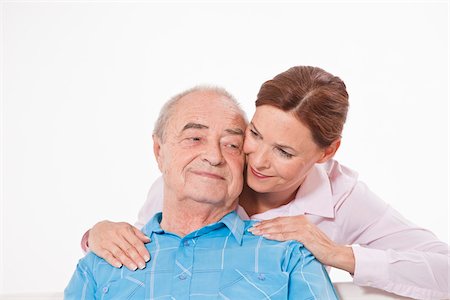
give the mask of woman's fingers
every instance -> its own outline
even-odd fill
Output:
[[[285,230],[281,224],[270,224],[270,225],[254,227],[249,228],[248,231],[249,231],[256,235],[261,235],[279,233],[284,232]]]
[[[297,235],[293,232],[278,232],[280,233],[264,234],[263,237],[265,237],[265,238],[277,241],[283,241],[294,240],[298,240],[297,237]]]
[[[139,253],[135,246],[139,244],[144,245],[134,234],[129,233],[123,235],[115,242],[119,249],[115,249],[115,251],[111,251],[117,259],[119,259],[128,269],[132,270],[136,270],[137,268],[141,269],[145,268],[145,261],[143,257]]]
[[[290,217],[280,217],[269,220],[265,220],[255,224],[247,231],[249,231],[256,235],[264,235],[268,234],[281,233],[298,232],[302,230],[304,223],[305,225],[304,219],[303,221],[304,216],[294,216]]]
[[[119,242],[119,244],[110,244],[106,250],[105,248],[106,251],[111,253],[115,259],[116,259],[130,270],[133,271],[137,269],[138,267],[138,263],[134,262],[131,258],[127,253],[127,249],[125,248],[127,243],[123,242]]]
[[[122,267],[122,263],[117,259],[116,259],[112,253],[105,249],[104,249],[102,250],[101,251],[101,257],[106,260],[109,264],[117,268],[118,268]]]
[[[133,230],[136,235],[143,243],[147,243],[151,241],[152,240],[141,231],[135,227],[132,227]]]
[[[269,226],[275,225],[280,223],[284,221],[282,220],[287,217],[278,217],[276,218],[275,218],[267,220],[263,220],[258,222],[253,225],[253,227],[258,228],[263,228]]]
[[[141,231],[134,227],[133,228],[134,233],[135,231],[136,236],[140,241],[141,242],[135,241],[134,246],[137,250],[140,255],[144,260],[146,262],[148,262],[151,258],[149,253],[147,249],[144,244],[144,243],[148,243],[152,241],[151,240],[148,236],[144,235]]]
[[[137,266],[140,269],[144,269],[146,264],[145,263],[150,260],[150,256],[142,240],[142,236],[137,233],[142,233],[134,227],[129,227],[128,230],[121,233],[122,235],[119,241],[119,245],[123,252],[125,252],[126,256],[131,259],[134,264],[129,266],[131,267]],[[146,241],[149,242],[149,238],[147,237]],[[124,261],[124,265],[128,266]]]
[[[89,236],[89,246],[91,250],[114,266],[119,267],[124,264],[130,270],[142,269],[145,268],[145,262],[150,259],[149,253],[145,247],[144,242],[148,242],[151,240],[133,226],[127,223],[121,222],[117,223],[107,221],[103,221],[96,224],[91,230]]]
[[[324,233],[316,226],[308,221],[304,215],[295,216],[280,217],[269,220],[262,221],[256,224],[247,230],[254,234],[269,239],[279,241],[296,240],[300,242],[323,264],[340,268],[353,273],[355,266],[355,262],[353,251],[351,247],[343,246],[336,244]]]

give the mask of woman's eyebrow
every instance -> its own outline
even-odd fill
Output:
[[[288,149],[294,152],[295,153],[297,153],[297,150],[290,146],[282,144],[276,143],[272,144],[276,147],[278,147],[284,149]],[[258,134],[261,138],[263,137],[259,131],[258,130],[253,123],[254,122],[250,122],[251,126],[252,126],[254,131],[258,133]]]
[[[275,142],[274,146],[281,148],[284,150],[284,149],[288,149],[294,152],[295,153],[297,153],[297,151],[293,148],[290,146],[276,143]]]
[[[262,138],[263,137],[259,131],[256,127],[253,122],[250,122],[251,127],[252,125],[254,132],[255,130],[257,134],[258,132],[258,135]]]

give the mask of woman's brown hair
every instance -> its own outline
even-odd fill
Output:
[[[325,148],[329,146],[336,140],[340,138],[346,118],[349,104],[348,99],[348,95],[344,82],[339,78],[317,67],[305,66],[295,66],[267,81],[262,85],[257,96],[256,106],[269,105],[294,114],[298,120],[308,127],[311,131],[314,142],[321,148]]]

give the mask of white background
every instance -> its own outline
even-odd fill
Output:
[[[441,240],[449,241],[448,183],[449,17],[449,2],[421,3],[307,3],[200,3],[55,1],[39,2],[2,1],[0,5],[1,33],[1,107],[0,292],[63,291],[82,253],[79,244],[82,234],[98,220],[107,219],[134,222],[151,183],[159,174],[152,155],[151,133],[159,108],[171,96],[196,84],[210,83],[224,86],[238,98],[250,117],[257,91],[264,81],[294,65],[312,65],[320,67],[344,79],[349,92],[351,105],[338,160],[359,172],[361,178],[378,194],[412,221],[432,230]],[[349,275],[332,272],[333,280],[349,280]]]

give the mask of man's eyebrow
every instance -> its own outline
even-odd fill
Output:
[[[225,132],[226,132],[233,135],[239,135],[244,136],[244,131],[240,128],[234,128],[232,129],[226,129]]]
[[[191,123],[187,123],[183,128],[182,131],[184,131],[188,129],[208,129],[209,127],[205,125],[197,123],[189,122]]]
[[[184,131],[188,129],[209,129],[209,127],[203,124],[190,122],[191,123],[187,123],[183,128],[182,131]],[[225,132],[232,135],[239,135],[244,136],[244,131],[240,128],[228,128],[230,129],[225,129]]]

